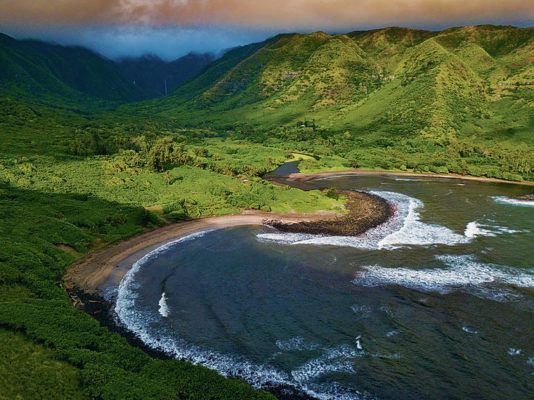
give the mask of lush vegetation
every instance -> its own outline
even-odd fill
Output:
[[[534,49],[533,30],[504,27],[469,27],[436,32],[396,29],[340,34],[280,35],[268,41],[231,50],[169,96],[115,108],[118,104],[148,96],[146,91],[153,83],[146,81],[143,91],[131,87],[131,77],[140,73],[135,63],[127,63],[127,75],[114,63],[85,50],[46,45],[0,37],[0,341],[3,352],[0,358],[0,398],[77,398],[126,399],[149,398],[209,399],[270,398],[239,381],[225,379],[206,369],[178,361],[154,359],[73,306],[61,283],[65,268],[90,251],[172,221],[203,216],[236,213],[244,209],[283,212],[342,208],[342,201],[320,192],[304,192],[270,184],[260,177],[287,159],[300,159],[303,171],[363,168],[478,175],[516,180],[533,179],[534,113],[532,56]],[[85,71],[79,81],[75,72]]]
[[[270,398],[266,395],[255,392],[243,382],[224,379],[214,372],[179,361],[160,361],[129,345],[123,337],[109,331],[87,314],[73,307],[69,298],[60,284],[64,269],[78,257],[94,247],[136,234],[156,223],[155,218],[144,208],[118,204],[82,194],[57,194],[19,189],[2,184],[0,188],[1,237],[0,262],[0,335],[3,353],[0,358],[1,396],[7,398],[41,398],[164,399],[233,399]]]
[[[226,138],[206,130],[191,129],[187,130],[149,123],[108,123],[63,111],[59,113],[51,108],[4,99],[6,105],[0,124],[0,141],[3,145],[0,158],[0,342],[5,350],[0,358],[0,398],[20,398],[181,399],[235,399],[272,398],[268,394],[257,392],[242,381],[226,379],[209,370],[181,361],[155,359],[131,345],[117,333],[112,333],[87,314],[74,308],[61,283],[65,268],[90,251],[166,223],[187,218],[240,212],[243,208],[270,211],[313,211],[319,209],[340,209],[342,203],[319,192],[306,192],[273,185],[261,179],[260,175],[292,156],[288,151]]]
[[[117,62],[107,59],[96,53],[80,47],[68,47],[31,40],[19,41],[0,33],[0,90],[27,100],[57,105],[81,111],[99,109],[126,102],[161,96],[173,90],[181,83],[191,78],[205,67],[213,58],[209,55],[189,55],[171,62],[166,62],[153,56],[134,59],[127,59]]]
[[[230,51],[196,78],[180,87],[170,96],[161,100],[126,106],[123,111],[164,117],[183,125],[225,130],[246,139],[292,150],[298,149],[321,157],[321,162],[304,164],[306,171],[357,166],[379,169],[450,172],[517,180],[533,178],[534,152],[534,68],[531,60],[534,49],[534,30],[509,27],[480,26],[449,29],[441,32],[393,28],[329,36],[325,33],[282,35],[260,44]]]

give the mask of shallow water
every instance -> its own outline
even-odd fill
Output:
[[[431,398],[530,399],[534,376],[534,207],[506,200],[530,190],[525,187],[454,180],[395,177],[344,177],[316,180],[316,186],[372,191],[394,204],[395,216],[387,223],[357,238],[281,234],[269,228],[233,228],[203,233],[184,238],[140,260],[121,282],[116,301],[117,317],[148,344],[219,370],[222,374],[242,376],[256,386],[286,385],[323,399],[412,399]]]

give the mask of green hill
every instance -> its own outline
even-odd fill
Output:
[[[106,105],[136,101],[165,95],[165,81],[169,92],[184,81],[190,79],[199,72],[212,60],[212,56],[191,54],[171,62],[167,62],[153,56],[113,61],[85,48],[61,46],[33,40],[16,40],[8,36],[0,34],[0,94],[11,96],[30,102],[37,102],[53,105],[67,105],[86,109],[101,105]]]
[[[394,28],[334,35],[324,33],[279,35],[263,42],[232,49],[213,62],[201,55],[168,63],[151,57],[114,63],[86,49],[57,46],[34,41],[18,41],[0,34],[0,313],[0,398],[195,399],[274,399],[270,394],[259,392],[237,379],[225,379],[216,373],[184,361],[154,358],[73,305],[61,283],[66,268],[88,253],[171,221],[232,213],[253,209],[274,212],[340,210],[343,200],[330,192],[306,191],[271,184],[261,177],[288,159],[304,158],[299,167],[305,171],[365,168],[474,175],[534,181],[534,29],[482,26],[447,29],[441,32]],[[177,89],[167,96],[145,100],[164,93],[164,82]]]
[[[484,25],[453,28],[438,32],[399,28],[391,28],[331,35],[322,32],[279,35],[264,42],[234,49],[209,66],[195,78],[180,87],[168,97],[124,107],[121,112],[165,119],[177,125],[225,130],[237,137],[315,154],[322,161],[302,163],[305,170],[344,169],[354,166],[388,169],[401,169],[494,176],[509,179],[531,178],[534,161],[532,156],[534,121],[534,29]]]
[[[230,52],[189,83],[179,88],[171,97],[147,107],[179,120],[193,111],[204,121],[208,120],[216,125],[237,120],[270,127],[313,118],[320,126],[331,129],[384,130],[390,131],[395,127],[404,133],[432,132],[438,135],[451,129],[473,132],[474,128],[470,124],[480,118],[511,121],[516,119],[518,113],[526,118],[531,108],[525,105],[532,100],[534,39],[534,30],[509,27],[480,26],[449,29],[441,32],[394,28],[329,36],[324,33],[281,35],[265,42]],[[514,108],[514,117],[510,118],[510,107]],[[459,122],[458,113],[463,114]]]

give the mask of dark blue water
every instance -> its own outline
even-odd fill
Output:
[[[534,207],[510,203],[507,199],[529,190],[519,186],[418,178],[370,177],[343,177],[314,182],[319,186],[373,191],[389,200],[397,210],[392,221],[358,238],[281,234],[269,228],[235,228],[209,232],[184,239],[157,252],[138,263],[121,284],[116,309],[120,319],[150,345],[219,370],[222,374],[242,376],[256,386],[288,385],[319,398],[437,399],[532,399],[534,372],[534,239]]]

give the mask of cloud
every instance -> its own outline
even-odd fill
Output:
[[[252,28],[301,29],[348,29],[359,26],[456,24],[490,22],[534,21],[534,3],[530,0],[311,0],[108,0],[95,0],[84,2],[77,0],[3,0],[0,4],[0,24],[45,25],[110,25],[195,26],[202,25],[235,26]]]
[[[468,24],[491,23],[527,25],[534,21],[534,1],[528,0],[171,0],[0,0],[0,32],[8,33],[18,38],[38,38],[63,44],[87,46],[111,58],[152,53],[166,59],[176,58],[189,52],[215,52],[231,47],[261,40],[280,32],[324,30],[331,32],[339,32],[389,26],[402,26],[424,28],[438,28]]]
[[[101,26],[95,27],[80,28],[76,27],[17,28],[7,29],[5,33],[20,39],[36,38],[50,42],[65,45],[80,45],[94,50],[109,58],[137,57],[147,54],[154,54],[165,60],[172,60],[192,52],[201,53],[212,53],[216,54],[223,50],[237,46],[261,41],[273,35],[271,31],[258,30],[251,31],[237,28],[211,27],[165,27],[143,26]]]

